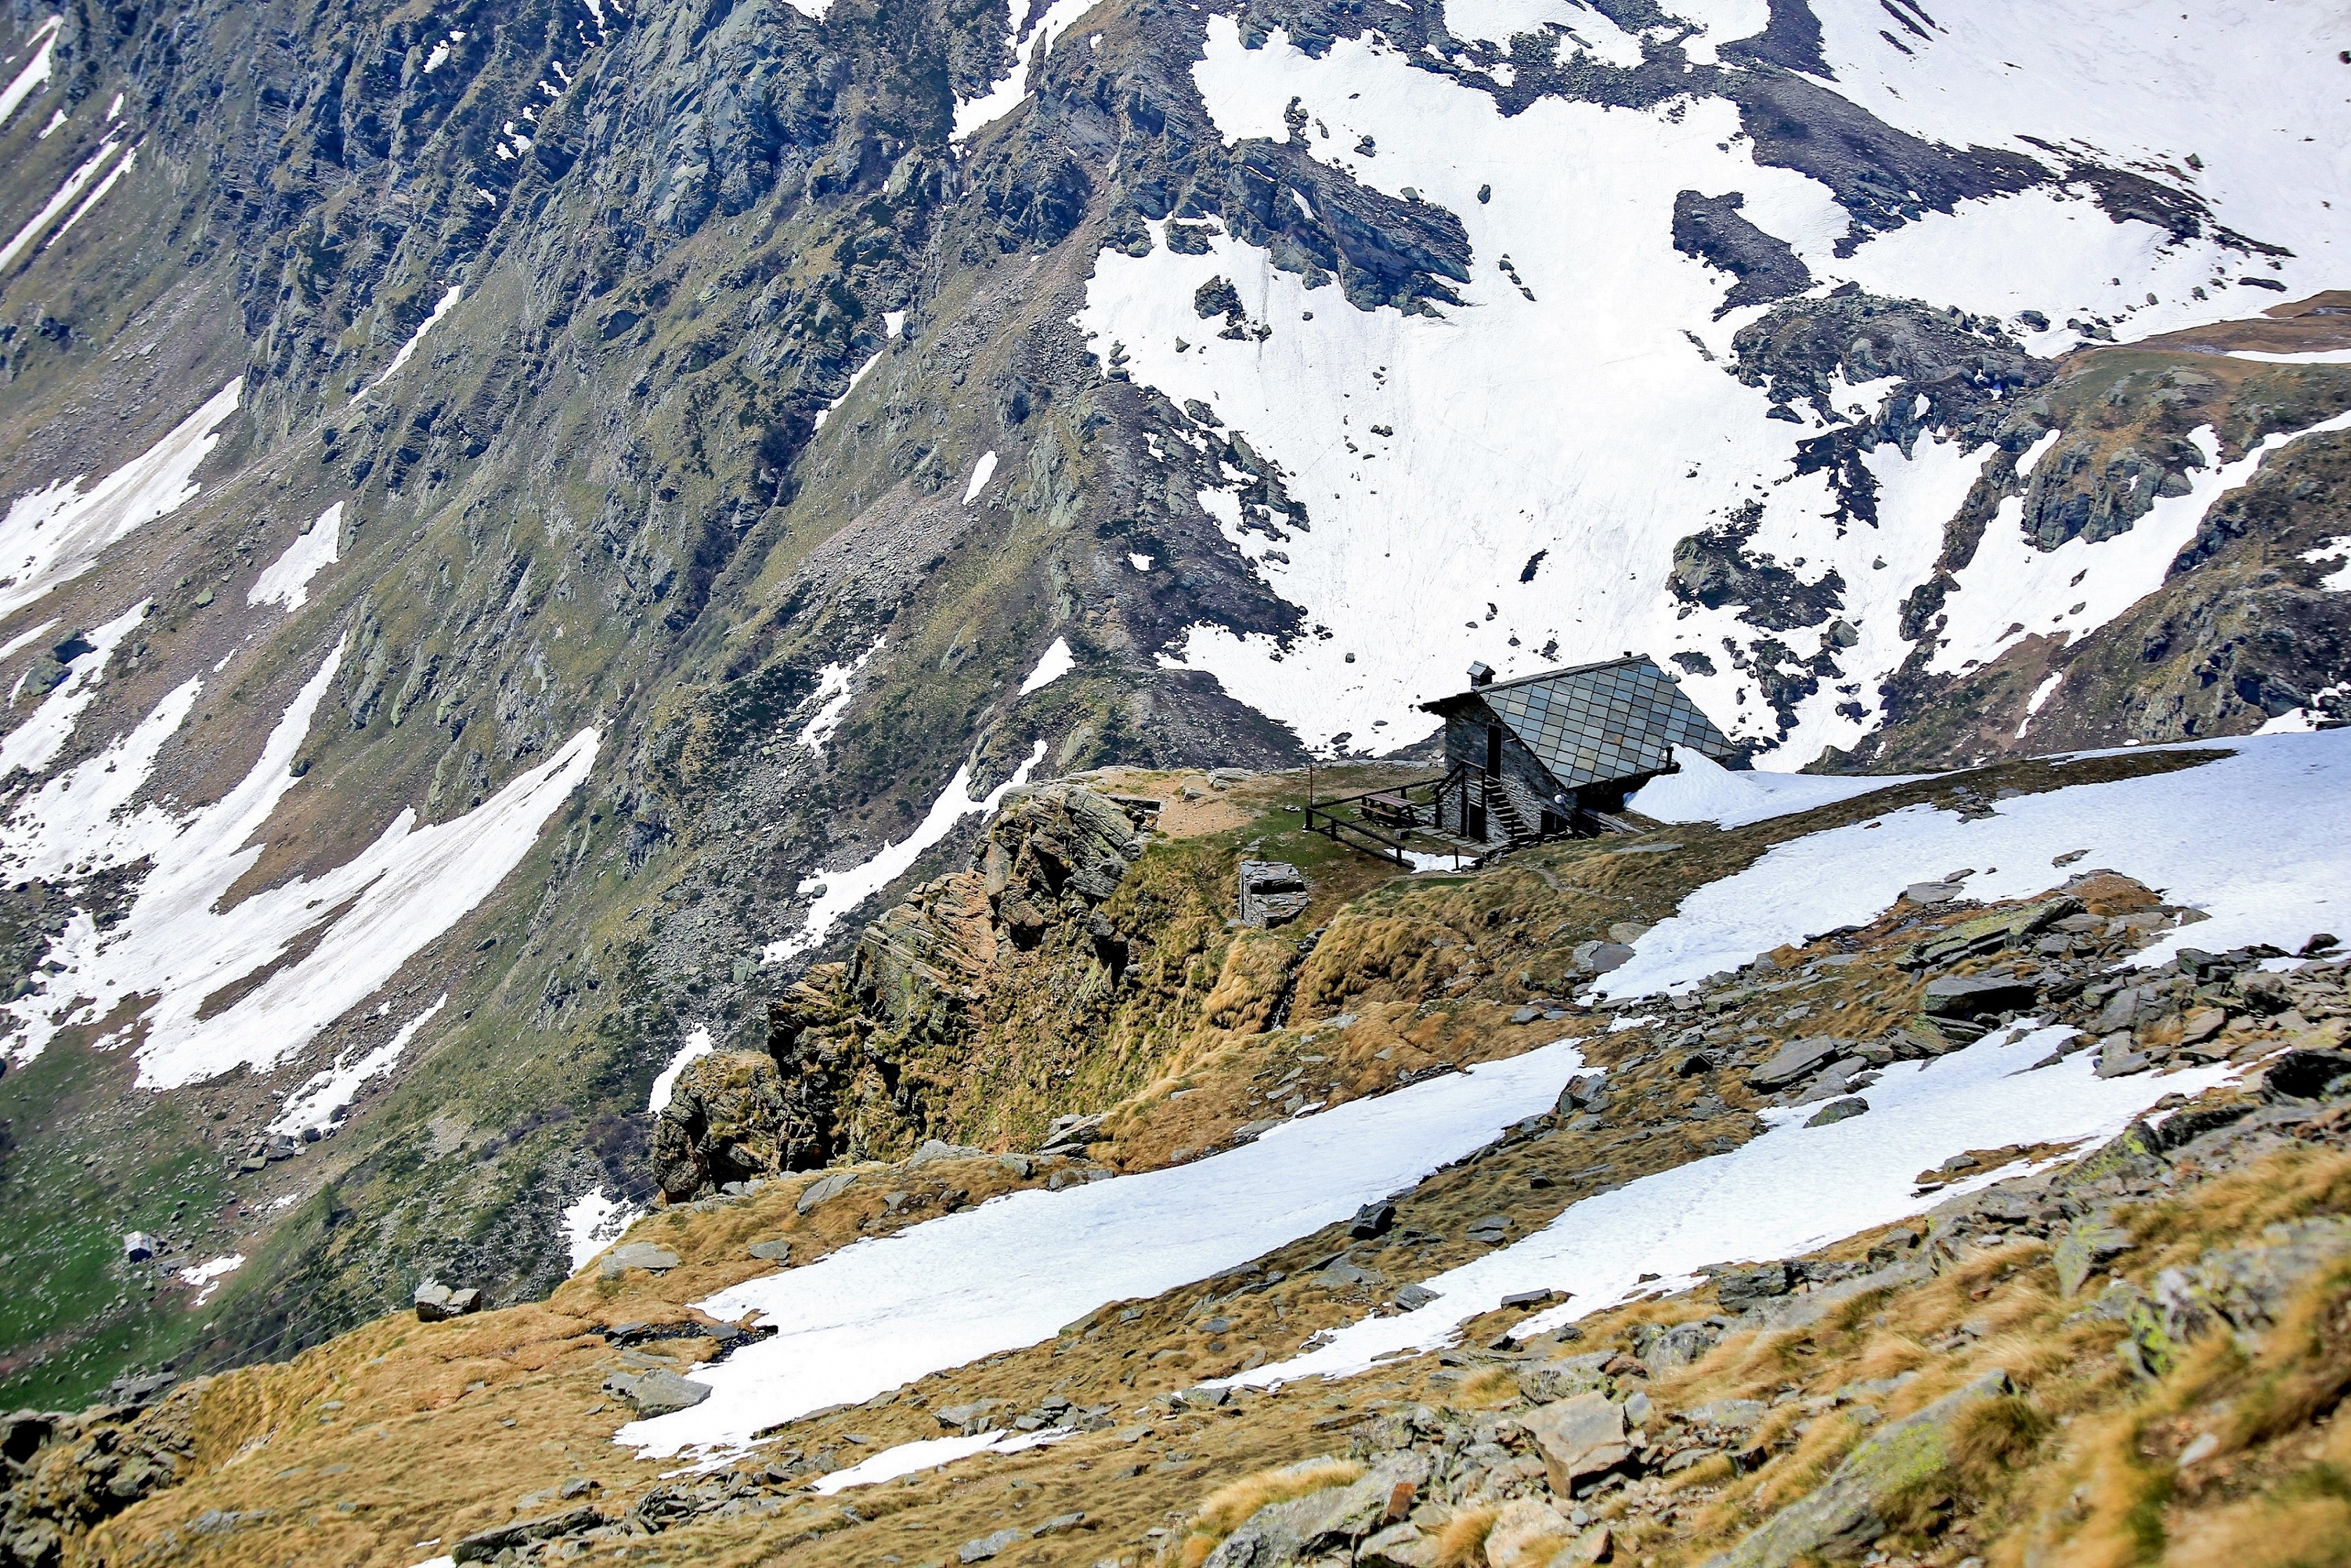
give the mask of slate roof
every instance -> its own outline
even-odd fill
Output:
[[[1474,701],[1491,710],[1566,788],[1656,773],[1668,766],[1668,747],[1683,745],[1718,760],[1727,760],[1734,750],[1727,738],[1671,678],[1644,654],[1499,682],[1424,705],[1425,710],[1449,715]]]

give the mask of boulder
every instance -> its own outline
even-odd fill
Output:
[[[2151,1058],[2132,1049],[2133,1037],[2126,1031],[2107,1035],[2100,1043],[2098,1061],[2094,1071],[2096,1077],[2104,1079],[2130,1075],[2151,1066]]]
[[[2153,1293],[2167,1335],[2177,1343],[2222,1325],[2245,1336],[2266,1331],[2277,1322],[2296,1289],[2320,1269],[2335,1266],[2351,1254],[2351,1218],[2323,1216],[2269,1226],[2257,1242],[2206,1251],[2191,1267],[2163,1270],[2156,1279]]]
[[[1357,1543],[1390,1527],[1389,1501],[1400,1482],[1417,1487],[1428,1479],[1427,1459],[1408,1452],[1390,1457],[1353,1484],[1322,1490],[1257,1511],[1209,1554],[1203,1568],[1269,1568],[1322,1554],[1351,1552]]]
[[[671,1249],[648,1242],[632,1242],[615,1247],[603,1254],[600,1263],[600,1277],[608,1280],[620,1279],[629,1269],[640,1269],[657,1273],[679,1266],[680,1257]]]
[[[2088,1216],[2073,1223],[2061,1237],[2053,1251],[2053,1261],[2062,1293],[2068,1298],[2077,1294],[2093,1272],[2134,1245],[2127,1234],[2098,1216]]]
[[[427,1322],[441,1322],[479,1311],[483,1303],[482,1294],[476,1288],[454,1289],[428,1277],[416,1288],[413,1299],[418,1321]]]
[[[1579,1394],[1543,1406],[1522,1418],[1543,1459],[1552,1490],[1562,1497],[1572,1496],[1577,1483],[1605,1474],[1624,1464],[1632,1456],[1622,1407],[1597,1391]]]
[[[1002,1401],[983,1399],[965,1404],[938,1407],[934,1412],[935,1417],[942,1427],[959,1429],[971,1427],[992,1410],[1000,1407]]]
[[[1290,862],[1244,860],[1238,864],[1238,915],[1244,926],[1264,928],[1285,924],[1305,912],[1311,896],[1303,875]]]
[[[1635,952],[1630,945],[1615,941],[1591,940],[1577,945],[1572,951],[1572,959],[1578,971],[1595,975],[1611,973],[1632,960]]]
[[[806,1215],[820,1205],[845,1191],[858,1180],[857,1173],[838,1171],[820,1177],[802,1191],[796,1202],[796,1213]]]
[[[957,1551],[958,1563],[968,1564],[990,1560],[1005,1550],[1028,1538],[1025,1531],[1016,1528],[1008,1528],[966,1542]]]
[[[1355,1568],[1437,1568],[1439,1561],[1439,1542],[1437,1537],[1426,1535],[1409,1521],[1386,1528],[1367,1538],[1356,1548]]]
[[[615,1372],[604,1381],[603,1389],[630,1402],[642,1416],[651,1417],[693,1407],[709,1397],[712,1388],[669,1371],[655,1368],[641,1371]]]
[[[1957,1418],[1971,1406],[2010,1393],[2011,1385],[2005,1372],[1993,1370],[1901,1420],[1890,1423],[1861,1440],[1820,1488],[1780,1511],[1734,1547],[1709,1559],[1704,1568],[1783,1568],[1805,1557],[1841,1561],[1859,1557],[1891,1527],[1891,1517],[1904,1500],[1944,1473],[1951,1463],[1950,1439]]]
[[[2217,1036],[2227,1024],[2228,1015],[2223,1009],[2207,1007],[2190,1010],[2184,1019],[2180,1043],[2184,1045],[2195,1045]]]
[[[1548,1568],[1561,1551],[1576,1538],[1580,1531],[1550,1503],[1531,1499],[1513,1499],[1502,1504],[1484,1541],[1484,1554],[1489,1568]]]
[[[789,1264],[791,1251],[791,1241],[782,1239],[773,1239],[751,1243],[747,1249],[747,1255],[756,1260]]]
[[[1738,1311],[1766,1299],[1786,1295],[1794,1284],[1794,1275],[1787,1262],[1775,1260],[1752,1269],[1727,1270],[1716,1276],[1718,1300],[1726,1311]]]
[[[1688,1408],[1682,1413],[1683,1419],[1692,1425],[1733,1431],[1747,1431],[1760,1426],[1768,1411],[1769,1406],[1761,1400],[1731,1398],[1714,1401]]]
[[[2327,1097],[2343,1085],[2341,1081],[2351,1077],[2351,1053],[2336,1051],[2298,1049],[2283,1052],[2271,1061],[2262,1076],[2262,1093],[2267,1100],[2291,1099],[2315,1100]]]
[[[904,1162],[904,1168],[908,1171],[917,1170],[930,1165],[945,1161],[985,1157],[987,1152],[976,1146],[957,1145],[933,1137],[923,1142],[913,1155]]]
[[[1749,1086],[1761,1090],[1773,1090],[1796,1082],[1853,1048],[1851,1041],[1831,1037],[1814,1037],[1790,1041],[1768,1061],[1747,1075]]]
[[[1997,911],[1958,923],[1912,946],[1901,961],[1907,967],[1942,967],[1970,956],[1983,956],[2022,942],[2083,913],[2084,905],[2078,898],[2063,895],[2033,904]]]
[[[583,1532],[604,1522],[600,1512],[591,1506],[582,1506],[555,1515],[514,1521],[465,1537],[453,1547],[449,1555],[455,1563],[493,1561],[500,1552]]]
[[[1040,1153],[1067,1153],[1077,1152],[1104,1139],[1103,1126],[1106,1117],[1102,1113],[1081,1114],[1071,1113],[1057,1118],[1048,1127],[1040,1146]]]
[[[1969,976],[1939,976],[1927,983],[1922,999],[1922,1011],[1933,1018],[1973,1018],[1984,1014],[2030,1007],[2035,995],[2032,982],[2008,974],[1991,973]]]
[[[1805,1123],[1806,1127],[1821,1127],[1864,1114],[1869,1110],[1868,1101],[1858,1096],[1849,1096],[1831,1101]]]
[[[1654,1376],[1687,1365],[1702,1358],[1719,1341],[1719,1333],[1701,1321],[1673,1325],[1653,1335],[1638,1353],[1639,1359]]]

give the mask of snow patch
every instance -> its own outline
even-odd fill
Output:
[[[243,1254],[232,1254],[215,1258],[203,1264],[180,1269],[176,1277],[186,1284],[201,1287],[190,1305],[193,1307],[204,1305],[218,1290],[221,1281],[242,1267],[246,1260]]]
[[[2351,364],[2351,350],[2331,350],[2299,352],[2269,352],[2248,350],[2230,350],[2228,357],[2262,362],[2289,364]]]
[[[2009,798],[1976,821],[1923,803],[1781,843],[1743,871],[1699,888],[1634,945],[1635,957],[1597,983],[1602,993],[1621,998],[1684,986],[1808,935],[1875,919],[1909,885],[1951,864],[1994,867],[1970,879],[1969,896],[1987,903],[2036,894],[2064,880],[2054,859],[2086,850],[2086,863],[2127,874],[2210,917],[2142,950],[2136,963],[2160,964],[2182,940],[2214,952],[2262,942],[2294,952],[2318,930],[2342,930],[2343,912],[2331,906],[2351,877],[2351,835],[2344,832],[2343,801],[2351,798],[2351,728],[2301,735],[2257,737],[2166,749],[2206,753],[2215,759],[2173,772]]]
[[[297,1137],[312,1129],[324,1134],[337,1124],[365,1082],[391,1071],[421,1029],[444,1009],[449,998],[445,993],[400,1029],[386,1043],[371,1050],[342,1052],[332,1066],[314,1075],[288,1097],[279,1116],[269,1124],[268,1132]]]
[[[80,203],[53,237],[53,243],[73,228],[113,187],[120,180],[136,167],[140,148],[135,144]]]
[[[1034,668],[1018,688],[1017,696],[1026,696],[1051,684],[1075,668],[1075,660],[1065,637],[1057,637],[1044,653]]]
[[[25,647],[31,644],[54,629],[59,623],[53,619],[42,622],[15,636],[0,646],[0,661],[4,661]],[[15,701],[12,694],[11,706]]]
[[[883,350],[878,350],[855,370],[841,394],[831,402],[815,417],[813,428],[819,430],[822,428],[831,413],[845,402],[862,381],[881,361]]]
[[[62,1027],[96,1025],[133,998],[146,999],[137,1019],[99,1040],[101,1047],[138,1036],[139,1084],[172,1088],[247,1065],[265,1071],[304,1049],[319,1030],[383,987],[406,961],[490,895],[537,841],[541,827],[589,773],[601,737],[588,728],[467,815],[419,828],[413,809],[402,810],[372,844],[343,866],[251,894],[225,908],[225,895],[266,850],[259,836],[281,799],[298,783],[291,766],[342,658],[338,649],[296,696],[245,778],[217,802],[183,811],[156,800],[132,808],[163,747],[192,713],[202,680],[177,686],[127,735],[22,799],[0,828],[0,866],[8,876],[72,883],[94,872],[151,861],[125,917],[105,931],[78,910],[47,954],[61,971],[39,974],[37,989],[0,1008],[20,1030],[8,1048],[16,1061],[31,1060]],[[275,966],[282,966],[231,1004],[204,1015],[214,997]],[[289,964],[288,952],[308,941],[309,952]]]
[[[0,245],[0,269],[5,269],[37,241],[57,216],[72,204],[121,144],[119,140],[110,140],[68,175],[43,207],[4,245]]]
[[[1726,830],[1798,812],[1909,781],[1920,776],[1816,776],[1773,772],[1731,770],[1699,753],[1676,747],[1674,757],[1679,771],[1656,777],[1627,800],[1628,810],[1664,822],[1713,821]]]
[[[462,295],[462,286],[453,284],[439,299],[426,318],[400,349],[382,372],[362,391],[361,397],[371,393],[392,378],[413,356],[427,333],[458,301]]]
[[[1024,783],[1045,753],[1046,742],[1037,740],[1029,756],[1009,778],[978,800],[967,796],[970,764],[963,764],[908,839],[885,848],[862,864],[836,872],[820,872],[802,879],[797,891],[815,896],[799,932],[767,946],[762,952],[762,962],[774,963],[818,946],[837,922],[907,872],[923,852],[944,839],[966,815],[993,813],[1007,792]]]
[[[1075,1186],[1058,1194],[1033,1188],[833,1253],[814,1264],[748,1281],[696,1305],[727,1322],[758,1311],[781,1332],[695,1374],[714,1394],[693,1409],[622,1427],[617,1439],[655,1456],[747,1443],[759,1428],[831,1404],[858,1402],[928,1373],[1052,1338],[1061,1326],[1111,1300],[1148,1297],[1232,1267],[1341,1218],[1491,1140],[1500,1128],[1551,1106],[1583,1059],[1567,1040],[1283,1124],[1250,1145],[1184,1165]]]
[[[19,768],[37,775],[65,747],[81,711],[96,697],[112,652],[130,632],[143,621],[152,603],[144,600],[123,615],[87,634],[91,648],[70,662],[68,678],[52,690],[25,723],[0,740],[0,779]]]
[[[0,569],[15,580],[0,590],[0,618],[5,617],[89,570],[106,549],[140,527],[174,510],[198,492],[192,474],[218,442],[218,428],[238,406],[243,378],[235,379],[159,442],[84,493],[80,476],[16,497],[0,523]]]
[[[259,576],[247,592],[247,603],[254,605],[275,601],[289,612],[299,610],[308,601],[308,584],[319,570],[337,560],[343,502],[330,504]]]
[[[636,1206],[611,1197],[601,1186],[590,1189],[567,1206],[561,1215],[560,1226],[565,1238],[570,1268],[575,1273],[623,1235],[643,1210]]]
[[[679,1049],[653,1081],[649,1093],[648,1111],[657,1115],[665,1109],[674,1092],[675,1082],[684,1071],[692,1061],[710,1053],[716,1049],[710,1030],[705,1026],[697,1026],[688,1035]]]
[[[998,454],[992,449],[983,454],[976,464],[963,498],[964,504],[967,505],[977,498],[994,474],[998,461]]]
[[[2351,428],[2351,410],[2294,434],[2267,435],[2234,462],[2220,464],[2218,441],[2210,426],[2199,427],[2189,437],[2206,455],[2205,467],[2188,471],[2188,494],[2159,497],[2126,531],[2094,543],[2078,535],[2053,550],[2043,550],[2026,537],[2022,527],[2023,499],[2014,495],[2001,501],[1971,561],[1957,574],[1957,585],[1946,599],[1932,670],[1959,674],[2000,657],[2012,639],[2036,634],[2076,638],[2106,624],[2161,586],[2177,554],[2195,538],[2206,511],[2225,494],[2246,484],[2272,453],[2309,435]]]
[[[33,91],[51,79],[53,49],[64,20],[62,15],[52,14],[36,27],[32,36],[34,55],[0,91],[0,126],[4,126]],[[47,128],[52,131],[64,118],[61,111]],[[45,138],[48,131],[39,133]]]
[[[1042,17],[1031,21],[1024,31],[1021,26],[1021,8],[1011,0],[1007,0],[1008,25],[1014,36],[1016,61],[1011,71],[978,98],[956,101],[950,141],[958,143],[1015,110],[1029,98],[1027,85],[1034,62],[1050,53],[1055,40],[1095,5],[1096,0],[1053,0]]]
[[[2062,683],[2064,672],[2058,671],[2050,674],[2039,684],[2028,700],[2025,714],[2016,731],[2016,738],[2024,738],[2032,720]]]
[[[1075,1428],[1044,1428],[1026,1434],[998,1429],[974,1435],[961,1435],[912,1441],[882,1450],[855,1465],[827,1474],[808,1489],[818,1496],[830,1496],[850,1488],[877,1484],[927,1469],[935,1469],[956,1460],[982,1453],[1008,1454],[1050,1443],[1075,1435]]]
[[[2335,592],[2351,591],[2351,534],[2328,538],[2316,548],[2301,553],[2304,560],[2317,563],[2333,559],[2340,564],[2319,580],[2319,586],[2325,591]]]
[[[2258,262],[2262,275],[2285,284],[2292,298],[2338,284],[2351,254],[2351,229],[2341,217],[2351,199],[2351,167],[2339,153],[2351,141],[2351,107],[2343,89],[2341,7],[2332,0],[2228,0],[2188,16],[2155,0],[2119,0],[2055,10],[2038,0],[1977,0],[1965,6],[1937,8],[1929,39],[1901,32],[1906,53],[1886,44],[1886,11],[1875,0],[1812,0],[1838,93],[1892,125],[1949,146],[2006,148],[2050,166],[2060,162],[2051,144],[2196,193],[2222,224],[2292,253]],[[2164,302],[2116,325],[2117,337],[2248,315],[2243,296],[2208,285],[2208,300],[2112,272],[2091,279],[2112,298],[2158,291]],[[2191,241],[2180,252],[2205,254],[2215,268],[2199,281],[2233,279],[2252,258]],[[2059,270],[2071,267],[2063,252],[2027,255]],[[2066,313],[2095,301],[2080,297],[2062,302]]]
[[[1573,1303],[1535,1315],[1515,1333],[1536,1333],[1647,1292],[1692,1289],[1705,1265],[1794,1256],[1938,1205],[1953,1192],[1916,1193],[1914,1174],[1965,1149],[2012,1143],[2098,1141],[2116,1134],[2166,1092],[2191,1094],[2231,1077],[2232,1067],[2099,1080],[2091,1051],[2035,1069],[2073,1029],[2015,1030],[1991,1035],[1962,1051],[1926,1063],[1894,1063],[1867,1089],[1868,1113],[1820,1128],[1806,1127],[1813,1105],[1762,1111],[1770,1130],[1733,1152],[1682,1165],[1576,1203],[1535,1235],[1421,1283],[1440,1299],[1403,1315],[1358,1321],[1311,1353],[1219,1381],[1257,1386],[1365,1371],[1383,1356],[1451,1344],[1463,1321],[1499,1306],[1505,1294],[1545,1287],[1570,1292]]]
[[[885,638],[879,638],[853,661],[846,664],[827,664],[820,672],[818,687],[810,699],[817,705],[816,711],[796,739],[798,744],[820,756],[842,719],[852,698],[852,680],[883,645]]]

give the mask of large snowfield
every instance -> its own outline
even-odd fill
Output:
[[[2256,312],[2282,297],[2235,283],[2250,271],[2296,297],[2336,285],[2351,245],[2351,133],[2332,7],[2311,1],[2221,7],[2189,23],[2148,5],[2049,9],[2007,0],[1943,16],[1931,42],[1885,43],[1886,14],[1865,0],[1820,5],[1834,90],[1917,135],[2025,153],[2063,175],[2067,157],[2128,168],[2202,197],[2220,222],[2293,254],[2275,261],[2107,215],[2078,183],[1962,203],[1834,254],[1851,225],[1823,184],[1757,162],[1728,100],[1693,96],[1643,111],[1546,99],[1506,118],[1489,96],[1422,68],[1375,32],[1310,57],[1280,34],[1252,50],[1229,18],[1213,17],[1195,78],[1223,137],[1285,140],[1291,104],[1306,113],[1312,156],[1390,195],[1437,203],[1461,219],[1476,257],[1461,305],[1436,317],[1358,309],[1220,233],[1205,254],[1103,252],[1077,320],[1103,358],[1123,347],[1134,380],[1205,404],[1280,467],[1311,528],[1250,533],[1228,491],[1202,501],[1272,588],[1332,632],[1281,645],[1202,623],[1175,655],[1325,749],[1384,751],[1428,731],[1413,703],[1456,688],[1472,659],[1508,675],[1637,650],[1708,654],[1720,673],[1688,676],[1692,695],[1736,737],[1775,739],[1779,723],[1721,647],[1757,640],[1734,606],[1685,612],[1665,590],[1674,545],[1752,499],[1765,507],[1752,544],[1814,583],[1834,570],[1857,642],[1762,766],[1791,770],[1876,727],[1880,680],[1910,654],[1896,607],[1931,572],[1949,521],[1987,458],[1931,436],[1870,454],[1880,521],[1838,528],[1825,474],[1794,475],[1795,443],[1815,431],[1766,420],[1770,398],[1724,372],[1732,335],[1766,308],[1717,311],[1731,279],[1671,246],[1676,192],[1741,193],[1745,218],[1792,244],[1824,292],[1841,284],[1991,315],[2043,357],[2085,340],[2064,324],[2035,331],[2021,314],[2109,319],[2119,340]],[[1960,585],[1945,668],[1995,655],[2021,586],[2031,628],[2083,635],[2142,597],[2210,501],[2249,475],[2258,457],[2206,473],[2128,534],[2043,556],[2024,547],[2012,503]],[[1456,35],[1550,34],[1559,50],[1632,64],[1640,42],[1568,0],[1481,0],[1447,8]],[[1669,6],[1706,28],[1684,48],[1697,60],[1764,25],[1760,5]],[[1264,338],[1221,339],[1194,308],[1194,291],[1216,277],[1230,281]],[[1780,633],[1798,659],[1819,652],[1824,626]],[[1835,397],[1839,407],[1875,413],[1883,385]]]

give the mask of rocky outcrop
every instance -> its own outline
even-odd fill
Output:
[[[650,1155],[654,1179],[664,1197],[674,1202],[704,1196],[733,1184],[776,1175],[808,1163],[811,1141],[806,1120],[792,1115],[773,1059],[761,1052],[715,1051],[695,1059],[680,1072],[670,1102],[655,1122]]]
[[[1809,584],[1769,553],[1750,548],[1763,516],[1762,507],[1749,502],[1723,524],[1677,541],[1668,586],[1680,602],[1712,609],[1738,605],[1741,620],[1753,626],[1777,631],[1822,625],[1842,607],[1846,585],[1834,568]]]
[[[1682,190],[1676,197],[1672,232],[1674,247],[1733,275],[1737,281],[1714,313],[1717,319],[1735,308],[1775,300],[1803,292],[1813,285],[1812,275],[1786,241],[1762,231],[1740,214],[1745,195],[1736,191],[1710,198],[1694,190]]]
[[[173,1388],[152,1405],[98,1407],[77,1415],[21,1411],[0,1416],[0,1568],[58,1568],[76,1539],[128,1508],[183,1480],[193,1459],[197,1407],[209,1380],[196,1379]]]
[[[1124,808],[1080,783],[1059,783],[1009,794],[967,870],[934,880],[866,926],[847,963],[815,967],[770,1009],[769,1047],[786,1131],[770,1162],[776,1169],[809,1168],[845,1155],[906,1154],[923,1138],[964,1132],[968,1055],[990,1029],[991,1009],[1014,976],[1032,973],[1060,1008],[1083,1009],[1118,992],[1128,964],[1132,938],[1103,912],[1144,850],[1144,839]]]

